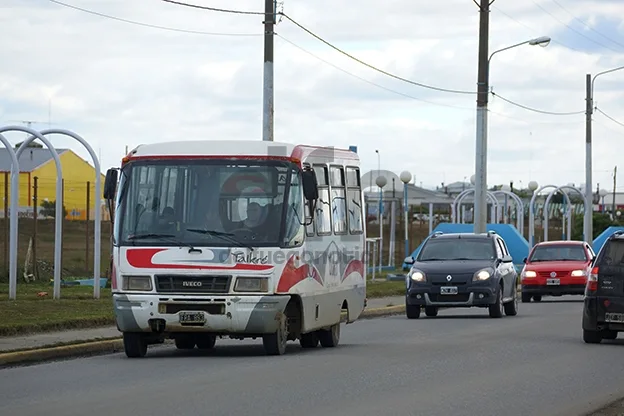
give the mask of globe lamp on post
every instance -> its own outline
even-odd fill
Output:
[[[403,188],[404,206],[405,227],[404,231],[405,237],[405,257],[409,257],[409,247],[408,224],[409,209],[408,206],[408,190],[407,186],[412,179],[412,174],[407,171],[403,171],[400,175],[400,179],[404,184]]]

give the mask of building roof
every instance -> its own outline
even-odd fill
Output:
[[[53,160],[51,152],[46,148],[29,147],[19,156],[19,172],[32,172],[49,161]],[[11,170],[12,159],[7,148],[0,148],[0,172],[10,172]],[[57,153],[60,155],[69,149],[56,149]]]

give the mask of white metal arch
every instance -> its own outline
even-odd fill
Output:
[[[101,206],[100,202],[101,198],[101,168],[99,160],[94,150],[84,138],[74,132],[64,129],[45,129],[39,133],[44,136],[55,134],[67,136],[73,138],[82,144],[89,153],[93,161],[96,173],[95,184],[96,203],[95,208],[94,253],[94,298],[99,299],[100,294],[101,242]]]
[[[492,221],[496,221],[498,212],[499,202],[495,196],[491,191],[487,191],[486,196],[492,203],[492,211],[491,213]],[[474,193],[475,191],[474,189],[470,189],[464,191],[458,195],[457,207],[460,208],[465,197],[469,195],[470,193]],[[454,208],[454,211],[458,210]]]
[[[62,194],[62,166],[57,152],[50,142],[40,133],[32,129],[20,126],[10,126],[0,129],[0,133],[13,130],[30,134],[30,136],[21,144],[16,153],[17,159],[21,155],[31,142],[37,139],[41,140],[46,146],[54,159],[57,173],[55,215],[55,238],[54,261],[54,282],[53,295],[54,299],[60,299],[60,291],[62,259],[61,258],[62,234],[63,197]]]
[[[516,207],[516,213],[517,217],[516,222],[516,226],[519,232],[523,235],[524,233],[524,205],[520,197],[514,193],[509,191],[502,190],[498,190],[493,192],[494,195],[497,195],[501,194],[506,195],[510,197],[514,200]]]
[[[545,201],[544,206],[544,211],[547,212],[548,206],[552,197],[556,192],[560,191],[564,192],[565,188],[574,191],[579,194],[582,198],[584,203],[584,207],[588,206],[587,205],[586,200],[586,196],[578,189],[574,187],[568,185],[564,185],[558,187],[550,192]],[[568,208],[565,214],[567,218],[567,232],[568,240],[572,239],[571,238],[571,217],[572,203],[568,197]],[[548,241],[548,216],[546,213],[544,223],[544,241]]]
[[[452,221],[453,223],[457,223],[458,208],[456,205],[460,198],[461,198],[465,195],[471,192],[475,192],[473,188],[471,188],[463,191],[456,196],[451,205],[452,213],[451,211],[452,217]]]
[[[535,244],[534,228],[535,226],[535,206],[534,208],[535,201],[539,193],[545,189],[554,188],[559,188],[555,185],[544,185],[534,192],[529,204],[529,244],[532,248]],[[570,199],[566,191],[562,189],[562,192],[568,204],[570,204]]]
[[[10,223],[9,240],[9,300],[16,300],[17,274],[18,227],[19,191],[19,163],[16,155],[9,141],[0,133],[0,142],[6,147],[11,158],[11,179],[10,206],[10,213],[8,219]]]

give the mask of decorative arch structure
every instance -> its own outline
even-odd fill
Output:
[[[556,193],[559,191],[565,192],[565,189],[568,189],[577,193],[582,197],[584,205],[585,210],[587,206],[586,196],[578,189],[568,185],[563,185],[565,186],[560,186],[552,190],[548,195],[545,201],[544,206],[544,211],[548,213],[548,206],[552,197]],[[567,218],[567,239],[570,240],[572,231],[571,224],[571,212],[572,206],[571,202],[569,198],[567,198],[568,202],[568,208],[565,214]],[[544,224],[544,241],[548,241],[548,215],[545,215]]]
[[[539,193],[546,189],[552,188],[559,189],[564,187],[559,187],[555,185],[544,185],[538,189],[534,192],[529,204],[529,246],[532,247],[535,245],[534,227],[535,227],[535,201]],[[563,188],[561,191],[568,204],[570,204],[570,199],[567,193]]]
[[[11,158],[11,183],[9,223],[10,221],[9,242],[9,300],[16,300],[17,274],[17,257],[18,217],[17,213],[19,208],[18,204],[19,198],[19,164],[18,159],[9,141],[0,133],[0,142],[6,147]]]

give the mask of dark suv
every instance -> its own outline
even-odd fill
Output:
[[[405,263],[412,266],[406,278],[406,314],[409,319],[419,319],[423,305],[427,316],[436,316],[440,307],[448,308],[455,307],[479,307],[488,308],[490,317],[499,318],[504,315],[517,316],[518,308],[517,283],[518,275],[504,240],[493,231],[483,234],[460,233],[448,234],[436,233],[425,241],[416,259],[407,256]]]
[[[604,339],[616,339],[619,331],[624,331],[624,232],[618,230],[608,238],[591,264],[591,271],[588,277],[585,291],[582,324],[583,334],[583,340],[587,343],[599,343]]]

